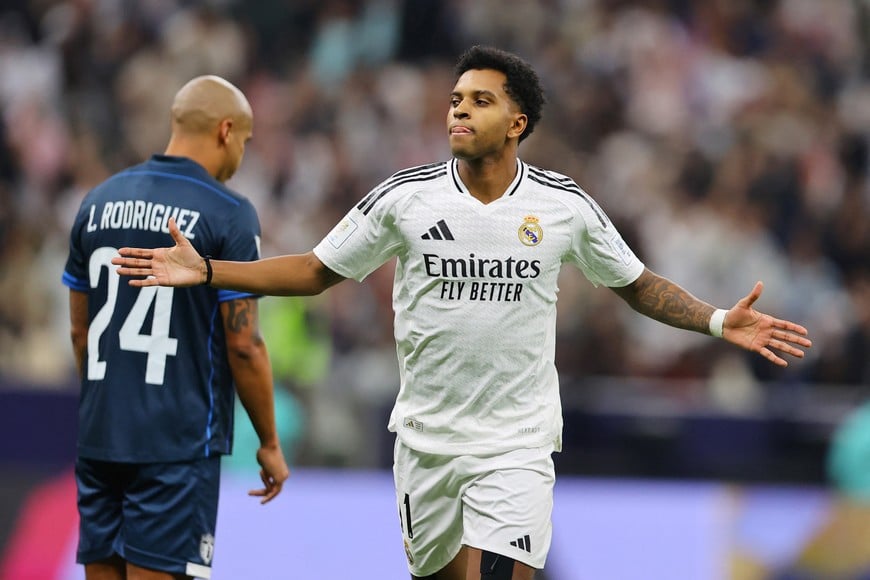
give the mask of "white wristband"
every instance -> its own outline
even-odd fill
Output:
[[[716,309],[711,316],[709,323],[709,331],[712,336],[720,338],[723,336],[724,324],[725,317],[728,311],[723,309]]]

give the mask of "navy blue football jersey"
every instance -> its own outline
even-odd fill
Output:
[[[118,173],[95,188],[84,199],[71,231],[69,255],[61,281],[69,288],[88,293],[89,326],[87,359],[84,366],[79,409],[78,454],[83,457],[116,462],[152,462],[179,461],[231,452],[235,388],[228,363],[224,331],[218,304],[251,295],[207,287],[177,288],[162,287],[134,288],[117,274],[111,260],[121,247],[164,247],[173,245],[167,223],[170,216],[200,254],[223,260],[247,261],[259,258],[260,225],[253,204],[211,177],[203,167],[187,158],[156,155],[146,162]]]

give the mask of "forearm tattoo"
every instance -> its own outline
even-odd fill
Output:
[[[639,312],[661,322],[678,328],[707,333],[709,323],[714,307],[696,298],[678,285],[667,279],[659,276],[647,276],[639,283],[632,306]]]

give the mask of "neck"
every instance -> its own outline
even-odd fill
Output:
[[[517,164],[515,154],[497,159],[476,159],[470,160],[460,159],[458,167],[460,177],[473,197],[485,204],[490,203],[500,198],[514,179],[517,172]]]
[[[211,176],[217,178],[220,166],[220,161],[214,153],[202,139],[198,139],[194,137],[182,137],[174,135],[170,140],[164,152],[165,155],[188,158],[204,167]]]

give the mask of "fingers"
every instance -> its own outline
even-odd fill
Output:
[[[153,270],[150,268],[142,268],[120,267],[116,269],[116,273],[121,276],[132,277],[138,277],[129,279],[129,285],[136,287],[141,287],[158,286],[159,282],[156,277],[153,276]]]
[[[270,487],[268,493],[261,499],[260,504],[263,505],[269,502],[277,496],[281,492],[282,488],[282,484],[275,484],[274,486]]]
[[[248,493],[249,496],[260,497],[262,498],[260,502],[261,505],[268,503],[278,495],[282,491],[283,484],[274,481],[267,484],[265,488],[254,490],[250,490]]]
[[[136,287],[142,287],[155,286],[159,285],[157,279],[153,277],[153,272],[151,260],[143,258],[121,257],[116,257],[111,260],[112,265],[120,266],[116,269],[116,273],[121,276],[134,277],[139,277],[129,280],[130,285]],[[129,248],[123,248],[122,250],[132,250]]]
[[[780,341],[771,340],[769,344],[770,348],[766,347],[762,347],[758,352],[766,359],[780,367],[788,367],[788,362],[787,361],[772,351],[771,348],[776,349],[782,352],[798,358],[802,358],[806,355],[803,351]]]
[[[150,267],[120,267],[115,269],[117,273],[122,276],[150,276],[154,273]]]
[[[248,496],[261,497],[260,504],[262,505],[267,503],[274,499],[281,491],[282,487],[281,483],[276,485],[257,490],[252,490],[248,492]]]
[[[265,470],[261,470],[260,476],[266,487],[264,491],[263,498],[259,503],[262,505],[270,501],[279,494],[282,488],[282,483],[272,476],[267,474]]]
[[[788,343],[778,340],[773,340],[773,339],[769,341],[769,347],[773,348],[784,353],[788,354],[797,358],[803,358],[805,354],[803,351],[793,346]]]
[[[777,319],[773,319],[773,325],[774,327],[783,329],[804,337],[808,335],[808,330],[804,327],[798,324],[788,321]],[[811,341],[804,339],[800,339],[807,343],[802,346],[811,346]],[[786,334],[784,331],[782,334]]]
[[[283,481],[287,479],[287,475],[282,478],[277,478],[266,474],[265,470],[261,470],[260,475],[265,487],[261,489],[250,490],[248,493],[249,496],[260,497],[262,498],[260,502],[261,505],[269,502],[277,496],[283,490]]]
[[[804,358],[805,352],[799,347],[810,348],[812,344],[810,340],[793,332],[789,332],[782,330],[773,330],[770,334],[770,338],[766,340],[766,343],[758,349],[758,353],[771,362],[779,366],[784,367],[788,366],[788,362],[784,359],[776,354],[773,350],[798,358]],[[795,326],[806,334],[806,329],[790,323],[791,326]]]
[[[152,265],[152,255],[147,256],[125,257],[113,257],[111,261],[113,265],[121,266],[127,268],[146,268],[150,269]],[[130,248],[124,248],[128,250]]]
[[[143,287],[160,286],[159,281],[154,277],[150,275],[144,278],[133,278],[128,281],[128,284],[133,287]]]
[[[765,358],[778,366],[783,367],[788,367],[788,362],[784,359],[778,356],[766,347],[765,348],[761,348],[758,352]]]
[[[781,328],[787,328],[789,331],[781,330],[776,330],[771,333],[772,338],[798,345],[805,348],[809,348],[813,345],[810,339],[806,338],[807,330],[800,326],[789,323],[789,326],[784,326]]]
[[[154,255],[154,249],[137,248],[123,247],[117,251],[123,258],[113,258],[112,263],[117,265],[121,265],[121,262],[117,262],[114,260],[123,260],[126,258],[130,259],[135,258],[152,259]]]

